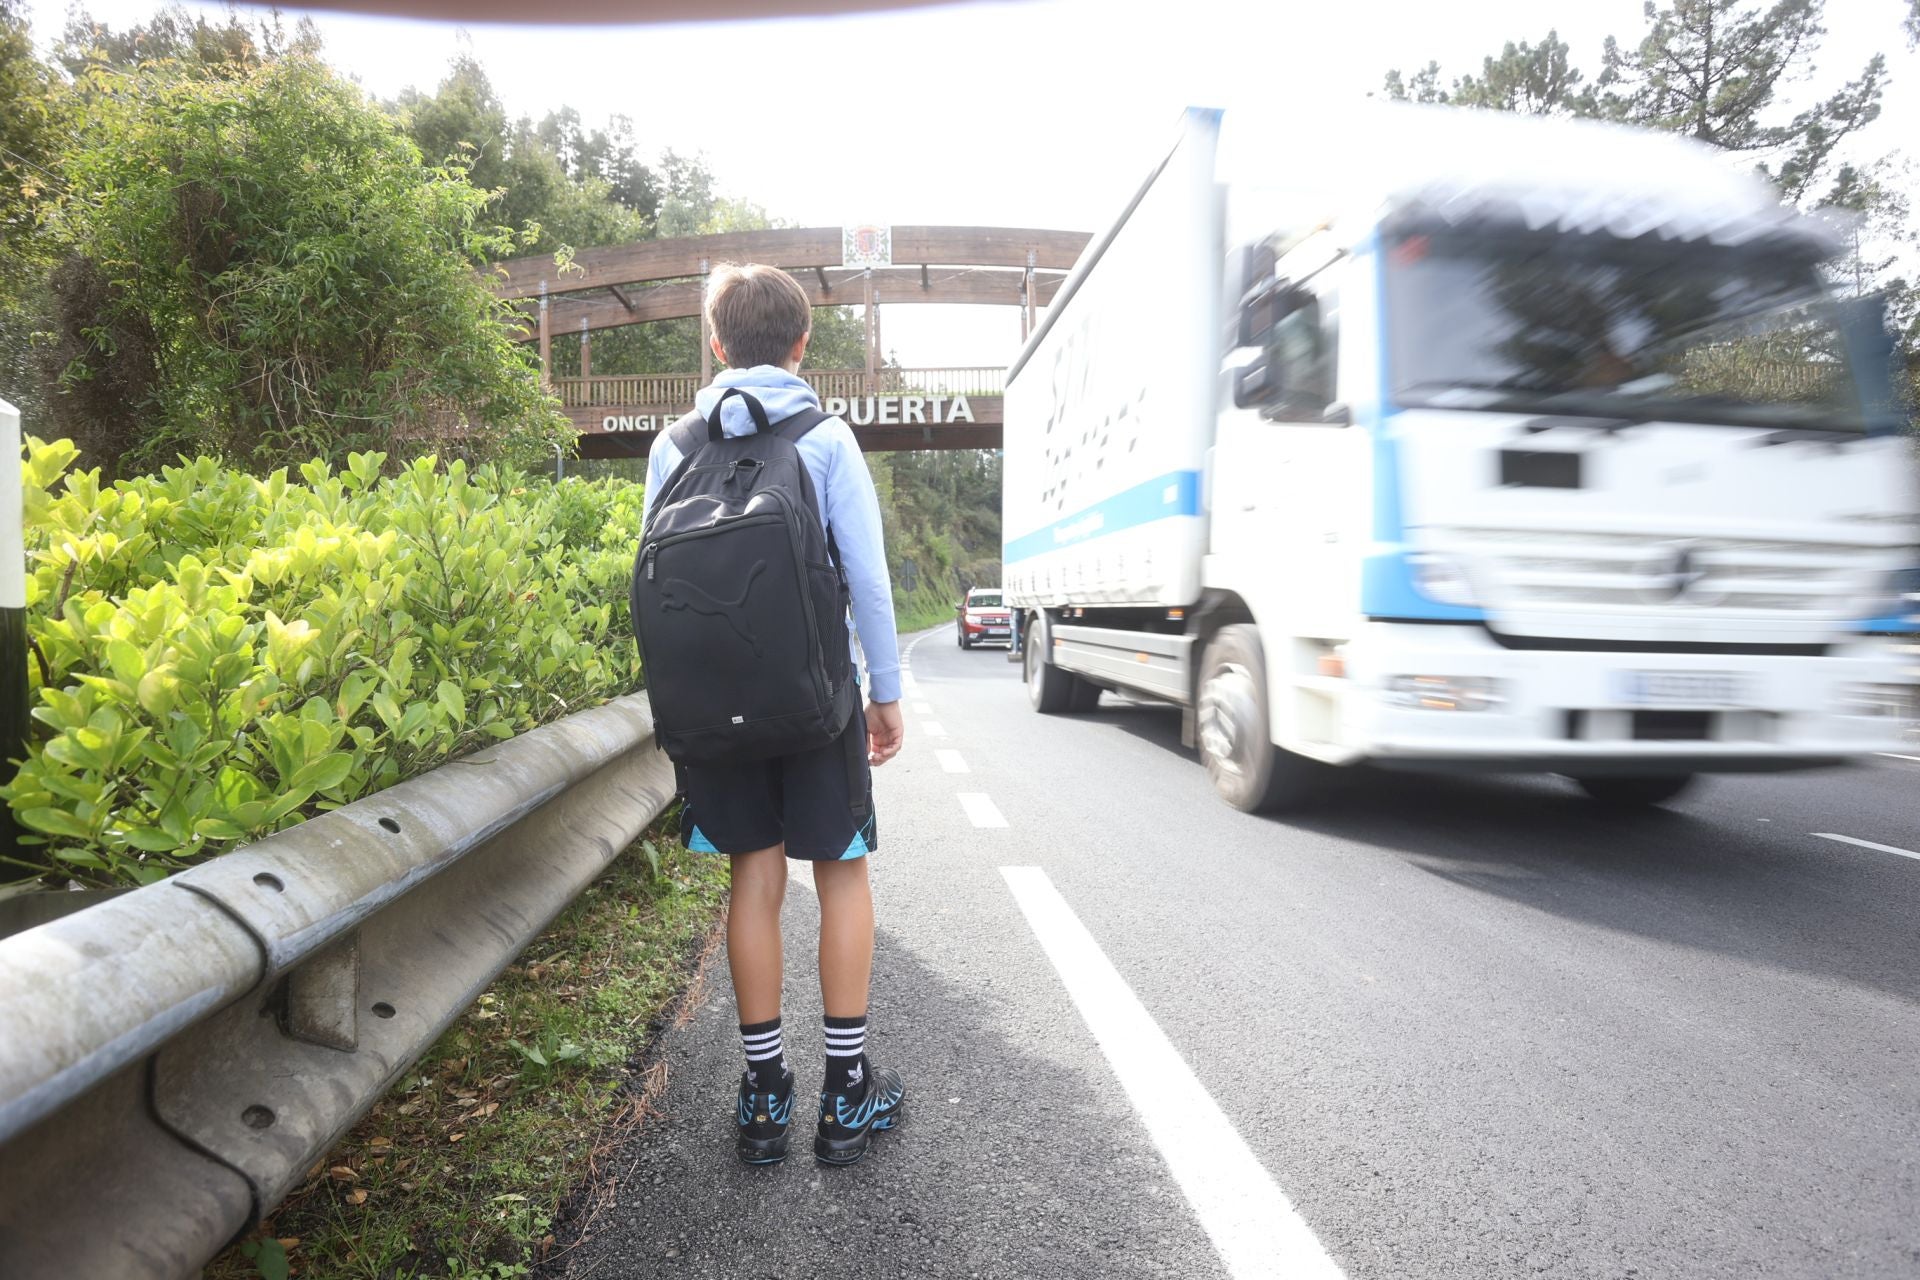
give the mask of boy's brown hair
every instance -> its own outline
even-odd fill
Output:
[[[811,305],[801,286],[786,272],[767,265],[725,263],[711,270],[705,304],[709,329],[718,339],[730,366],[737,368],[785,364],[799,340],[810,331]]]

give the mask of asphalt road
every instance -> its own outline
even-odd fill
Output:
[[[738,1046],[723,959],[711,966],[689,1024],[669,1034],[664,1115],[615,1160],[619,1197],[572,1256],[569,1277],[1217,1277],[1259,1274],[1226,1261],[1208,1230],[1207,1191],[1179,1173],[1181,1128],[1154,1127],[1141,1063],[1159,1063],[1177,1115],[1195,1081],[1272,1183],[1347,1277],[1915,1277],[1920,1260],[1920,860],[1815,836],[1813,832],[1920,849],[1920,763],[1889,759],[1849,772],[1713,780],[1666,812],[1609,817],[1552,779],[1352,775],[1313,812],[1281,820],[1240,815],[1215,799],[1170,710],[1114,699],[1084,717],[1038,717],[1002,651],[958,652],[947,628],[914,650],[906,749],[876,776],[882,847],[872,863],[880,924],[869,1054],[907,1075],[910,1118],[851,1170],[815,1167],[807,1115],[785,1167],[744,1169],[729,1146]],[[1133,1038],[1095,1033],[999,868],[1039,867],[1186,1067],[1168,1071]],[[806,1091],[818,1086],[819,998],[812,977],[814,903],[800,875],[788,901],[788,1043]]]

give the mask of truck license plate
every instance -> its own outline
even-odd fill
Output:
[[[1697,709],[1741,706],[1746,702],[1744,681],[1738,674],[1726,672],[1676,671],[1630,671],[1618,673],[1616,680],[1620,701],[1628,705],[1674,707]]]

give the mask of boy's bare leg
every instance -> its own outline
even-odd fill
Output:
[[[874,940],[874,917],[866,857],[849,860],[814,862],[812,868],[821,914],[819,950],[819,968],[825,1015],[835,1018],[863,1018],[867,1013]]]
[[[741,1025],[749,1025],[780,1018],[783,971],[780,913],[788,880],[784,844],[760,850],[731,857],[731,892],[727,926],[729,962]]]

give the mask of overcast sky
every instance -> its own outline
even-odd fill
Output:
[[[1182,0],[1031,0],[782,22],[619,27],[468,26],[315,13],[328,60],[382,97],[411,84],[430,89],[463,44],[479,58],[512,113],[535,115],[569,104],[594,124],[618,113],[632,117],[644,153],[704,151],[725,193],[754,199],[777,217],[803,225],[953,223],[1099,229],[1112,220],[1189,104],[1229,107],[1258,100],[1298,105],[1303,130],[1332,126],[1343,107],[1378,89],[1384,70],[1439,60],[1446,75],[1474,69],[1506,39],[1536,40],[1556,26],[1580,64],[1594,70],[1605,35],[1640,36],[1642,0]],[[1801,99],[1828,94],[1880,50],[1893,71],[1885,112],[1865,141],[1875,156],[1920,135],[1920,57],[1909,51],[1900,24],[1906,0],[1828,0],[1826,36],[1813,79],[1795,89]],[[1004,363],[1018,337],[1013,309],[901,307],[885,311],[885,338],[908,365]],[[135,0],[88,0],[88,12],[116,29],[144,19],[157,5]],[[66,0],[29,0],[39,38],[51,38],[64,20]]]

